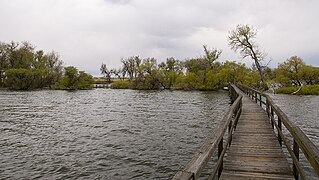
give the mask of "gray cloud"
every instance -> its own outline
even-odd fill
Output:
[[[299,1],[295,0],[271,1],[255,1],[251,0],[243,1],[236,0],[230,1],[218,1],[204,0],[196,1],[178,0],[174,1],[164,0],[59,0],[1,0],[0,5],[1,26],[0,31],[0,41],[22,41],[27,40],[48,52],[53,49],[59,52],[66,65],[74,65],[95,75],[99,75],[99,66],[103,62],[112,67],[120,67],[120,58],[135,55],[143,57],[155,56],[160,62],[171,56],[181,59],[200,56],[202,52],[202,45],[206,44],[210,47],[224,50],[220,60],[239,60],[251,66],[250,59],[240,60],[239,55],[231,51],[228,46],[227,37],[229,31],[235,28],[237,24],[249,24],[258,29],[257,41],[272,60],[271,65],[272,67],[294,55],[300,56],[308,63],[318,66],[319,44],[317,46],[319,22],[317,22],[319,2],[314,0]]]

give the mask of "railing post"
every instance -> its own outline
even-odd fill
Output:
[[[230,120],[228,127],[228,134],[230,132],[232,125],[233,120]],[[234,118],[234,115],[233,116]]]
[[[294,138],[293,143],[293,151],[298,161],[299,161],[299,147]],[[298,170],[295,165],[295,162],[293,162],[293,173],[296,180],[300,179],[299,178],[299,174]]]
[[[269,108],[269,102],[267,96],[266,99],[266,110],[268,117],[270,117]]]
[[[271,107],[271,123],[273,129],[274,127],[274,113],[272,105]]]
[[[218,159],[219,159],[223,150],[223,137],[222,137],[218,145]],[[218,180],[222,172],[223,168],[223,159],[221,163],[221,164],[218,170]]]
[[[281,147],[282,145],[282,138],[279,132],[280,130],[282,133],[282,122],[279,116],[278,118],[278,128],[279,126],[278,135],[278,140]]]
[[[258,100],[258,95],[256,91],[255,93],[255,101],[257,104]]]
[[[262,98],[261,94],[259,94],[260,105],[262,108]]]

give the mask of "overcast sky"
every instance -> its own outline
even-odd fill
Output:
[[[295,55],[299,56],[308,64],[319,66],[319,0],[230,0],[226,1],[206,0],[65,0],[0,0],[0,41],[4,42],[17,41],[15,42],[28,41],[38,48],[47,52],[53,50],[59,53],[66,66],[73,65],[94,75],[99,75],[99,69],[102,61],[109,67],[121,67],[121,58],[137,55],[143,58],[154,57],[160,62],[165,61],[167,57],[174,57],[181,60],[188,58],[201,56],[203,52],[202,45],[206,44],[210,49],[217,48],[223,51],[220,61],[233,60],[245,63],[249,68],[253,62],[249,59],[241,60],[239,54],[231,51],[228,45],[227,36],[231,30],[235,28],[237,24],[249,24],[259,31],[256,40],[271,60],[270,66],[275,67],[279,63]]]

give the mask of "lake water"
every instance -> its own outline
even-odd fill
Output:
[[[230,101],[227,92],[196,92],[174,91],[142,91],[126,90],[97,89],[89,91],[56,91],[46,90],[26,92],[6,91],[0,89],[0,179],[33,179],[37,178],[48,179],[169,179],[190,160],[191,155],[198,149],[209,131],[215,127],[229,106]]]
[[[199,148],[207,133],[214,129],[229,106],[229,101],[228,93],[223,91],[215,92],[159,91],[142,91],[126,90],[97,89],[89,91],[55,91],[47,90],[23,92],[0,90],[0,179],[148,179],[170,179],[182,167],[188,162],[195,151]],[[319,96],[303,96],[271,95],[274,100],[290,119],[298,125],[317,146],[319,145],[319,110]]]
[[[279,94],[269,94],[270,96],[283,112],[288,116],[289,120],[296,124],[319,149],[319,96],[308,95],[308,96],[287,95]],[[301,152],[300,156],[300,160],[301,164],[307,175],[308,179],[313,179],[319,180],[319,176],[315,172],[306,159],[306,158]],[[287,136],[291,145],[292,143],[292,137]],[[285,135],[289,135],[287,129]],[[292,163],[291,161],[290,159],[290,163]],[[285,149],[284,150],[286,153]]]
[[[270,96],[274,101],[282,110],[288,116],[289,120],[293,122],[308,136],[310,140],[316,144],[319,149],[319,96],[310,95],[306,96],[289,95],[279,94],[270,94]]]

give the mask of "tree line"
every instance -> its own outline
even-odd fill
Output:
[[[242,58],[251,58],[254,66],[247,68],[244,64],[233,61],[218,62],[223,51],[215,48],[209,49],[205,44],[203,47],[203,56],[181,60],[171,57],[166,59],[166,61],[158,63],[154,57],[143,58],[136,56],[121,59],[122,66],[119,68],[111,68],[102,63],[100,70],[106,80],[111,83],[111,77],[115,77],[118,79],[112,83],[112,88],[151,89],[172,89],[195,90],[213,90],[221,88],[229,83],[240,83],[257,88],[265,90],[273,84],[277,83],[283,86],[292,86],[311,85],[318,84],[319,72],[318,68],[310,65],[306,65],[300,57],[294,56],[279,64],[277,68],[273,69],[269,68],[265,62],[266,56],[255,40],[257,31],[248,25],[239,25],[233,30],[229,32],[228,41],[230,48],[236,52],[239,52]],[[42,88],[63,89],[91,89],[94,81],[92,76],[72,66],[68,67],[63,67],[63,63],[58,53],[54,52],[45,53],[43,50],[36,50],[34,46],[28,42],[19,43],[15,42],[8,43],[0,42],[0,87],[5,87],[10,89],[23,90]]]
[[[219,57],[222,51],[215,49],[209,51],[205,45],[204,48],[205,55],[202,57],[189,59],[182,61],[172,57],[166,59],[166,62],[162,62],[158,64],[156,58],[147,58],[143,59],[138,56],[129,57],[121,60],[122,64],[122,68],[116,69],[112,68],[108,69],[106,65],[102,63],[100,70],[108,82],[112,81],[112,77],[117,79],[117,81],[113,81],[112,88],[150,89],[171,89],[194,90],[214,90],[219,89],[225,86],[229,83],[240,83],[251,87],[260,88],[264,85],[268,87],[277,85],[284,87],[319,84],[319,68],[306,64],[299,56],[293,56],[281,63],[275,68],[263,67],[261,72],[263,76],[263,80],[266,84],[262,84],[259,71],[254,65],[250,68],[246,67],[245,64],[231,61],[220,62],[216,61]]]
[[[111,81],[111,77],[115,77],[119,80],[112,82],[112,88],[150,89],[172,89],[195,90],[215,90],[225,86],[230,82],[233,83],[238,82],[250,85],[257,84],[259,80],[258,73],[252,69],[248,68],[244,64],[233,61],[228,61],[221,63],[217,61],[223,51],[216,49],[208,49],[206,45],[203,46],[204,54],[202,57],[188,59],[183,61],[172,57],[166,59],[166,61],[158,64],[156,58],[145,58],[143,59],[138,56],[134,56],[122,59],[122,67],[118,69],[108,68],[103,62],[100,69],[107,81]]]
[[[46,53],[42,50],[35,50],[35,46],[28,42],[17,43],[12,41],[11,43],[0,42],[0,87],[4,87],[15,90],[27,90],[41,88],[68,89],[82,89],[91,88],[93,81],[93,77],[82,71],[79,72],[75,67],[62,67],[63,62],[60,58],[59,54],[53,51]]]
[[[269,86],[276,84],[283,86],[292,86],[311,85],[319,83],[319,68],[310,65],[306,65],[300,57],[294,56],[279,64],[278,67],[273,69],[268,67],[266,61],[266,55],[255,41],[257,31],[248,25],[237,25],[237,27],[229,33],[228,40],[230,48],[236,52],[239,52],[242,58],[251,58],[253,61],[253,66],[249,69],[244,64],[233,61],[227,61],[222,63],[217,61],[222,53],[222,51],[215,48],[209,50],[205,44],[203,47],[203,55],[198,58],[192,58],[184,60],[179,60],[172,57],[166,59],[166,62],[162,62],[158,64],[156,59],[152,57],[143,59],[138,56],[134,56],[122,59],[122,67],[117,69],[115,68],[108,68],[103,62],[100,68],[101,74],[111,83],[111,77],[115,77],[119,80],[112,83],[113,88],[150,89],[173,89],[196,90],[215,90],[227,85],[229,82],[234,83],[240,83],[263,90],[267,90]]]

